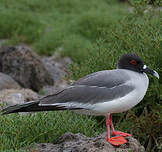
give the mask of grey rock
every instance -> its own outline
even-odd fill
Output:
[[[112,146],[111,144],[106,141],[106,135],[105,133],[99,136],[92,138],[87,137],[81,134],[77,134],[67,133],[61,137],[54,143],[46,143],[36,144],[32,147],[27,148],[26,150],[29,151],[46,152],[120,152],[125,151],[141,152],[145,152],[145,151],[144,147],[140,145],[140,144],[137,140],[132,137],[127,137],[128,143],[117,147]]]
[[[0,103],[3,104],[5,103],[6,106],[9,106],[17,104],[21,104],[25,102],[36,100],[38,97],[37,93],[36,93],[33,91],[29,89],[7,89],[0,91]]]
[[[58,81],[60,82],[58,83],[54,86],[45,86],[39,91],[40,95],[46,95],[55,94],[55,93],[64,89],[70,85],[66,82],[68,81],[62,80],[62,81]]]
[[[66,57],[62,58],[59,53],[55,53],[54,55],[50,57],[45,56],[44,55],[41,59],[48,71],[52,76],[55,81],[55,83],[59,83],[59,82],[63,80],[61,79],[65,79],[65,75],[67,75],[69,71],[69,65],[72,64],[72,60],[68,57]]]
[[[0,90],[7,89],[20,89],[21,88],[19,84],[13,79],[8,75],[5,74],[0,72]]]
[[[40,94],[45,95],[53,94],[57,92],[59,90],[61,90],[67,87],[69,84],[67,76],[69,73],[69,65],[72,64],[72,60],[68,57],[66,57],[62,58],[59,53],[55,53],[54,55],[50,57],[45,56],[41,57],[43,58],[41,59],[49,73],[50,73],[55,81],[55,85],[53,86],[48,86],[50,85],[45,86],[40,90]]]
[[[41,61],[40,57],[32,51],[29,47],[25,46],[3,46],[1,47],[0,48],[0,71],[9,75],[15,80],[23,87],[32,89],[36,91],[39,91],[43,86],[48,85],[53,85],[54,83],[54,81],[52,77],[48,71],[46,69],[44,65]]]
[[[0,39],[0,47],[2,45],[6,45],[7,44],[7,40],[5,39]]]

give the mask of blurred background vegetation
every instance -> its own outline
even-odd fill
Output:
[[[36,0],[0,0],[0,44],[2,39],[8,44],[27,44],[41,55],[50,55],[59,50],[62,56],[69,56],[75,63],[70,67],[71,71],[70,78],[76,80],[81,77],[93,72],[106,69],[111,69],[116,68],[116,62],[123,53],[131,52],[138,53],[144,60],[146,64],[155,70],[162,76],[162,30],[161,21],[162,16],[161,9],[162,4],[161,0],[149,1],[151,0],[134,0],[122,3],[118,0],[65,0],[50,0],[46,1]],[[100,134],[106,130],[103,118],[97,118],[78,115],[74,115],[70,112],[57,113],[53,112],[48,112],[48,114],[38,113],[34,117],[17,115],[15,114],[4,117],[0,117],[0,145],[0,151],[15,151],[34,142],[52,142],[61,135],[68,131],[76,133],[81,132],[88,136],[94,136]],[[150,86],[144,99],[141,103],[131,110],[123,114],[118,114],[114,115],[115,123],[118,129],[132,133],[145,147],[147,151],[158,151],[162,150],[162,107],[161,103],[162,99],[162,78],[161,76],[159,82],[156,78],[150,77]]]

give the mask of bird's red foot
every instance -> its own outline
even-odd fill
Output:
[[[119,135],[124,137],[131,136],[133,135],[119,131],[113,131],[112,134],[114,136]]]
[[[114,137],[107,139],[108,142],[115,146],[119,146],[123,144],[127,143],[127,141],[124,137],[120,136],[115,136],[117,137]]]

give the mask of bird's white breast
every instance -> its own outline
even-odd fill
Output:
[[[135,89],[126,95],[124,97],[120,98],[114,100],[95,104],[93,110],[97,112],[98,114],[102,113],[102,115],[107,115],[109,113],[117,113],[126,111],[130,109],[139,103],[143,98],[146,93],[148,87],[149,81],[149,80],[146,74],[144,72],[143,74],[127,70],[125,71],[130,75],[131,79],[125,83],[128,85],[132,85],[136,88]]]

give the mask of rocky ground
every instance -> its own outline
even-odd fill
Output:
[[[77,134],[67,133],[61,137],[54,143],[47,143],[35,144],[34,146],[30,147],[27,149],[28,151],[45,152],[143,152],[145,151],[144,147],[140,145],[140,144],[135,138],[131,137],[127,137],[128,143],[120,146],[121,147],[115,147],[113,146],[105,140],[106,138],[106,133],[103,134],[99,136],[92,138],[87,137],[81,134]]]
[[[6,105],[10,105],[17,104],[33,100],[44,95],[55,93],[55,92],[68,86],[68,80],[65,79],[65,77],[68,73],[69,69],[69,64],[73,63],[72,62],[70,58],[68,57],[61,58],[59,54],[58,53],[50,57],[42,56],[37,55],[37,54],[28,47],[23,45],[19,45],[21,46],[0,46],[0,99],[0,103],[6,103]]]
[[[69,74],[69,66],[72,62],[70,58],[68,57],[61,58],[58,53],[50,57],[42,56],[37,55],[32,49],[23,45],[19,46],[0,46],[0,103],[3,103],[4,107],[9,105],[20,104],[26,102],[35,100],[45,95],[51,94],[61,89],[65,88],[69,85],[69,81],[64,77]],[[129,151],[136,152],[145,152],[144,147],[140,145],[138,141],[132,137],[127,137],[128,143],[117,148],[106,142],[105,134],[99,136],[94,138],[89,138],[81,134],[74,134],[68,133],[59,138],[56,143],[47,143],[35,144],[34,149],[32,146],[27,150],[31,151],[31,149],[38,152],[117,152],[115,151],[121,152],[125,152]]]

